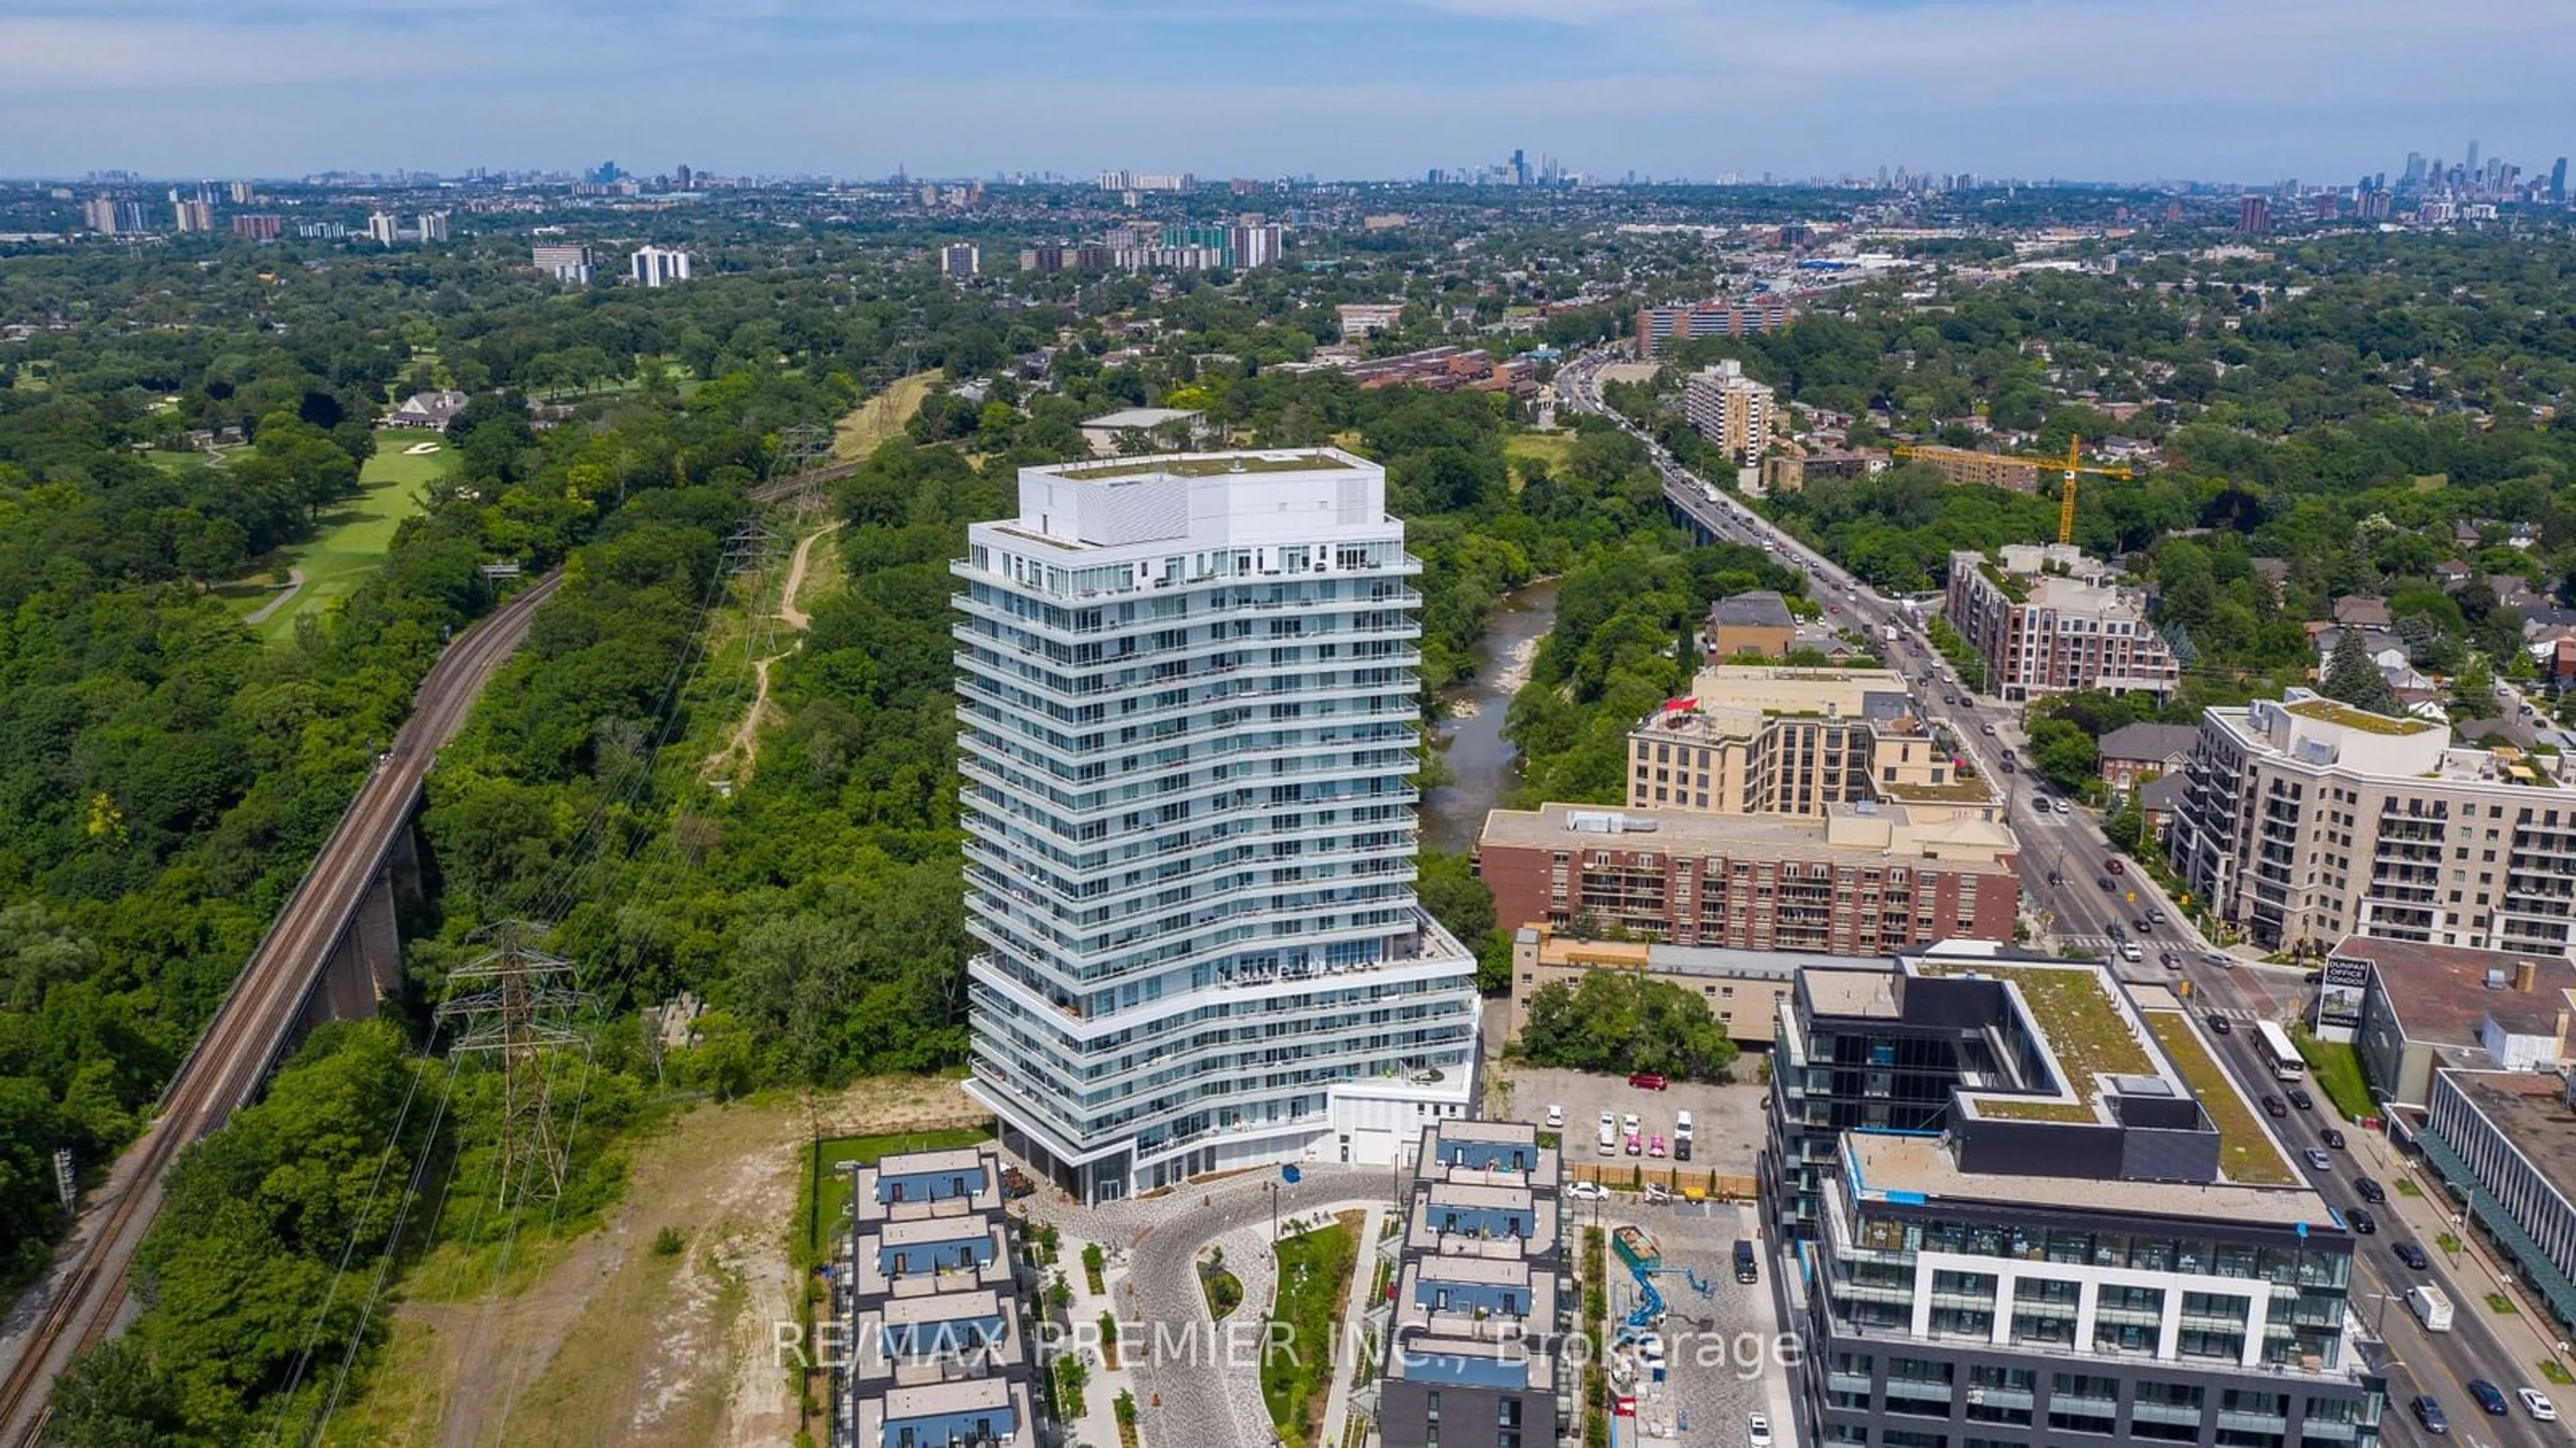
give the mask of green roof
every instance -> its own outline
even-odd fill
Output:
[[[2156,1075],[2157,1068],[2104,987],[2098,965],[1979,961],[1922,963],[1916,968],[1920,975],[1958,977],[1973,974],[2007,983],[2017,988],[2036,1029],[2068,1077],[2063,1087],[2079,1100],[2074,1103],[1971,1093],[1980,1116],[2075,1121],[2094,1121],[2098,1075]]]
[[[2394,717],[2370,712],[2335,700],[2319,698],[2286,704],[2286,711],[2301,717],[2354,729],[2358,731],[2389,736],[2401,736],[2419,733],[2438,727],[2422,719]]]
[[[2254,1117],[2252,1110],[2209,1054],[2181,1011],[2142,1011],[2142,1015],[2211,1120],[2220,1137],[2220,1172],[2229,1181],[2253,1185],[2294,1186],[2299,1181]]]
[[[1157,475],[1204,477],[1236,472],[1255,473],[1346,469],[1349,465],[1344,459],[1325,453],[1303,451],[1287,455],[1236,454],[1207,454],[1169,457],[1157,460],[1127,460],[1095,464],[1077,463],[1061,466],[1060,475],[1070,478],[1094,478]]]

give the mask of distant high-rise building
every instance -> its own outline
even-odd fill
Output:
[[[252,182],[245,180],[233,180],[228,187],[228,195],[232,205],[249,205],[254,199],[254,187]]]
[[[618,181],[623,173],[615,161],[604,161],[589,172],[589,180],[595,184],[610,185]]]
[[[2556,158],[2551,169],[2549,187],[2550,200],[2556,204],[2564,204],[2566,200],[2566,187],[2568,164],[2568,157],[2563,156]]]
[[[1511,157],[1510,167],[1514,185],[1527,187],[1530,183],[1530,171],[1524,150],[1516,148]]]
[[[420,241],[424,243],[446,243],[450,238],[449,214],[445,212],[422,213],[419,218],[418,229]]]
[[[1234,266],[1240,270],[1273,264],[1280,259],[1283,233],[1280,226],[1262,221],[1257,218],[1247,218],[1227,231],[1227,247]]]
[[[691,257],[686,251],[652,246],[646,246],[633,253],[630,263],[632,279],[645,287],[656,288],[690,280]]]
[[[2473,137],[2468,143],[2463,163],[2463,170],[2466,175],[2473,178],[2479,174],[2480,164],[2480,142]]]
[[[2241,198],[2237,230],[2241,233],[2250,235],[2263,234],[2270,230],[2271,219],[2268,199],[2261,196],[2246,196]]]
[[[101,195],[83,203],[82,209],[83,223],[88,229],[101,234],[115,234],[119,229],[118,205],[114,198]]]
[[[952,279],[968,279],[980,275],[980,248],[972,243],[959,243],[942,247],[939,252],[939,263],[942,274]]]
[[[183,234],[211,232],[214,228],[211,205],[200,199],[184,199],[173,204],[175,230]]]
[[[230,230],[234,236],[255,241],[274,241],[282,234],[283,220],[276,214],[236,214],[230,218]]]
[[[691,167],[682,163],[675,170],[674,177],[677,189],[684,192],[692,190],[695,177]]]
[[[2426,173],[2426,160],[2421,152],[2408,152],[2401,184],[2408,187],[2417,186],[2424,181]]]
[[[592,279],[594,260],[591,248],[584,244],[546,244],[532,247],[532,265],[558,282],[570,284],[586,284]]]
[[[397,244],[400,235],[399,222],[393,214],[379,211],[370,214],[367,225],[367,233],[370,239],[380,245],[390,247]]]

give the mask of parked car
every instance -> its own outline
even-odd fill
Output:
[[[1672,1144],[1673,1159],[1678,1162],[1689,1162],[1692,1158],[1692,1138],[1686,1135],[1676,1137]]]
[[[1551,1103],[1546,1110],[1546,1125],[1552,1129],[1561,1129],[1564,1123],[1564,1113],[1562,1105]]]
[[[1624,1139],[1624,1152],[1630,1156],[1642,1156],[1643,1143],[1640,1134],[1632,1131],[1625,1134]]]
[[[2385,1203],[2387,1194],[2383,1186],[2374,1179],[2367,1176],[2362,1176],[2355,1179],[2355,1189],[2364,1201],[2375,1205]]]
[[[2292,1086],[2286,1093],[2291,1104],[2299,1110],[2309,1111],[2314,1109],[2314,1098],[2306,1089]]]
[[[2428,1271],[2429,1259],[2426,1253],[2413,1241],[2399,1241],[2392,1246],[2393,1254],[2408,1268],[2415,1271]]]
[[[1576,1200],[1606,1200],[1610,1194],[1607,1188],[1596,1182],[1578,1179],[1569,1183],[1565,1189],[1566,1195]]]
[[[2447,1420],[2438,1401],[2429,1394],[2415,1396],[2410,1406],[2412,1412],[2427,1434],[2448,1436]]]
[[[2375,1235],[2377,1230],[2375,1218],[2367,1209],[2357,1206],[2350,1209],[2346,1216],[2352,1230],[2359,1235]]]
[[[2471,1379],[2466,1384],[2467,1389],[2485,1413],[2490,1416],[2506,1416],[2509,1412],[2508,1402],[2502,1391],[2493,1383],[2483,1379]]]
[[[1667,1146],[1665,1137],[1660,1134],[1654,1134],[1649,1139],[1648,1149],[1646,1154],[1650,1157],[1661,1159],[1667,1155]]]
[[[1675,1135],[1681,1138],[1689,1138],[1694,1133],[1694,1120],[1692,1112],[1686,1108],[1676,1112]]]
[[[1621,1119],[1621,1128],[1624,1134],[1633,1136],[1639,1134],[1642,1130],[1640,1118],[1636,1112],[1624,1113]]]
[[[1641,1072],[1632,1074],[1629,1078],[1629,1084],[1633,1087],[1646,1090],[1661,1091],[1668,1089],[1667,1077],[1655,1073]]]
[[[2208,1017],[2208,1024],[2214,1034],[2224,1036],[2232,1033],[2232,1023],[2228,1017],[2216,1015]]]
[[[2337,1150],[2344,1150],[2346,1146],[2346,1138],[2339,1129],[2328,1127],[2320,1130],[2320,1138],[2327,1147]]]
[[[1668,1203],[1671,1195],[1669,1188],[1661,1183],[1649,1183],[1644,1188],[1643,1199],[1646,1204],[1655,1205]]]
[[[1766,1415],[1758,1411],[1749,1415],[1747,1426],[1747,1448],[1773,1448],[1773,1441]]]
[[[2522,1387],[2515,1390],[2529,1416],[2539,1422],[2555,1422],[2558,1416],[2550,1399],[2538,1390],[2528,1387]]]

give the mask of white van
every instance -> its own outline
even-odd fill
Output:
[[[1690,1137],[1693,1132],[1693,1116],[1688,1109],[1677,1111],[1675,1133],[1679,1137]]]
[[[1605,1156],[1616,1155],[1618,1151],[1618,1134],[1616,1120],[1610,1112],[1603,1112],[1600,1118],[1598,1132],[1598,1153]]]

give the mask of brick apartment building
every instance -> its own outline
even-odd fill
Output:
[[[1865,802],[1835,807],[1820,818],[1600,810],[1551,803],[1533,811],[1496,810],[1489,814],[1478,847],[1478,870],[1494,892],[1498,922],[1508,929],[1538,924],[1577,936],[1620,930],[1641,939],[1758,950],[1800,950],[1837,955],[1883,954],[1949,938],[2011,941],[2019,907],[2013,853],[1998,854],[1990,833],[1981,827],[1958,839],[1945,823],[1917,824],[1902,807]]]

